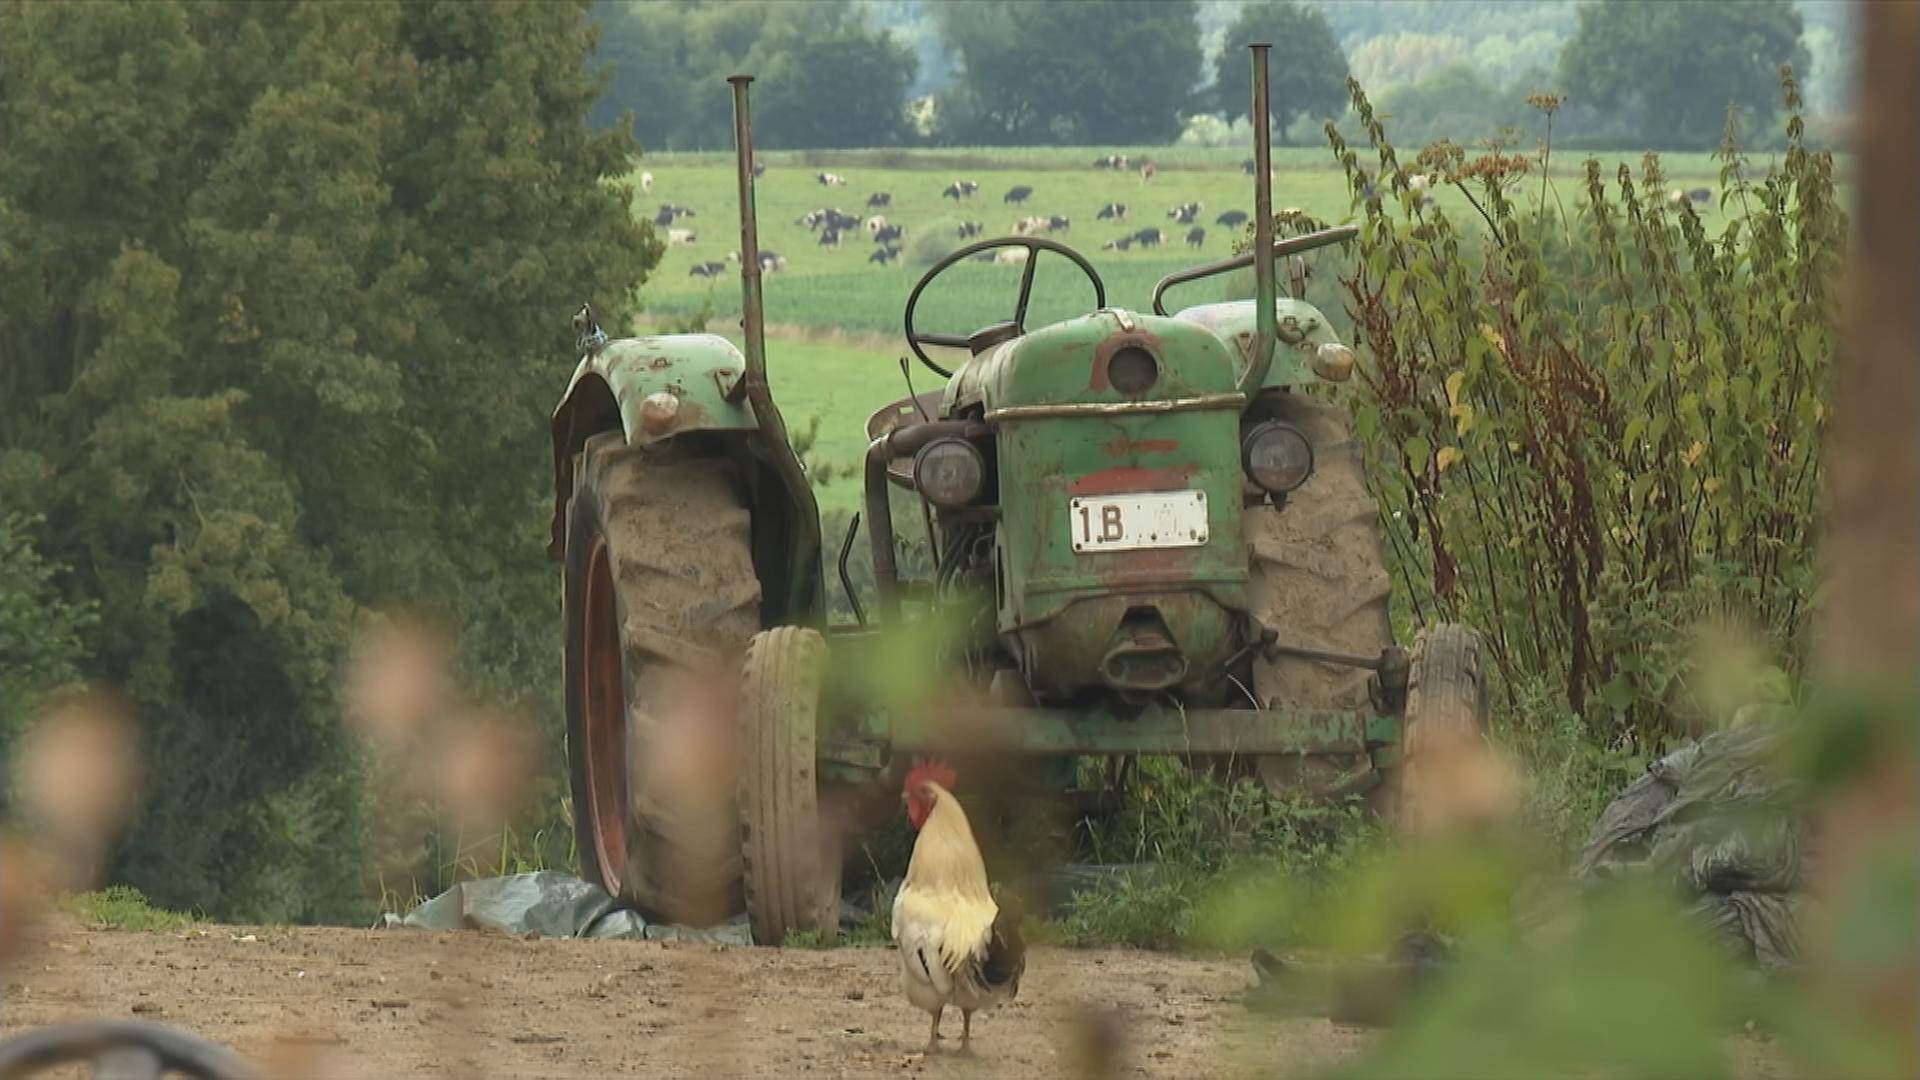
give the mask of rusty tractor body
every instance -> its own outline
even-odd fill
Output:
[[[569,749],[582,868],[623,899],[663,916],[708,922],[745,907],[757,942],[837,927],[840,850],[864,806],[890,807],[901,775],[918,755],[1030,760],[1174,753],[1199,763],[1247,763],[1270,785],[1334,796],[1393,792],[1420,670],[1440,671],[1426,695],[1446,723],[1477,728],[1484,710],[1476,640],[1461,631],[1441,635],[1431,657],[1393,645],[1375,512],[1343,412],[1308,387],[1348,380],[1355,360],[1312,304],[1276,295],[1275,260],[1353,238],[1352,227],[1274,241],[1269,168],[1257,168],[1253,250],[1161,281],[1148,314],[1108,306],[1100,276],[1077,252],[1051,239],[1015,236],[966,245],[928,270],[906,303],[909,348],[947,384],[883,409],[869,421],[863,509],[840,548],[841,578],[860,625],[827,628],[821,539],[814,500],[766,383],[751,170],[739,172],[746,351],[706,334],[608,341],[586,309],[577,320],[583,357],[553,422],[556,500],[551,553],[567,563]],[[960,336],[925,332],[914,322],[921,294],[948,268],[995,248],[1025,249],[1014,318]],[[961,709],[897,710],[865,690],[892,634],[940,624],[939,665],[978,691]],[[1090,278],[1096,311],[1049,326],[1024,325],[1038,261],[1063,258]],[[1168,288],[1252,265],[1257,298],[1166,312]],[[933,581],[902,580],[894,508],[913,505],[934,557]],[[846,562],[864,518],[879,602],[871,617],[853,588]],[[752,161],[745,78],[735,80],[737,153]],[[724,759],[722,791],[702,802],[699,763]],[[1265,46],[1255,46],[1254,116],[1266,116]],[[698,688],[723,684],[727,701],[702,707]],[[1270,159],[1265,124],[1255,123],[1257,160]]]

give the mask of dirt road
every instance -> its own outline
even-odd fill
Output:
[[[927,1016],[908,1006],[897,989],[895,955],[885,949],[769,950],[699,944],[523,940],[492,934],[205,926],[179,936],[91,930],[64,921],[46,926],[37,944],[4,974],[0,1036],[70,1018],[135,1016],[180,1025],[296,1075],[354,1077],[1020,1077],[1077,1076],[1076,1036],[1089,1009],[1112,1009],[1124,1040],[1117,1077],[1299,1076],[1352,1054],[1371,1036],[1318,1019],[1252,1017],[1235,998],[1253,980],[1246,964],[1124,951],[1035,949],[1017,1003],[977,1019],[975,1056],[922,1058]],[[950,1013],[946,1031],[956,1045],[960,1017]]]

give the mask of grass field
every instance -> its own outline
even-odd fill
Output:
[[[864,448],[864,421],[872,411],[907,394],[897,361],[905,352],[901,317],[911,286],[932,262],[961,243],[954,231],[962,220],[980,222],[988,236],[1007,235],[1021,216],[1060,214],[1073,224],[1057,238],[1085,255],[1106,282],[1106,303],[1144,311],[1155,282],[1174,270],[1230,255],[1238,231],[1213,225],[1221,211],[1252,209],[1252,182],[1239,168],[1247,153],[1233,149],[1157,148],[1145,152],[1161,170],[1152,183],[1090,166],[1095,158],[1112,152],[1141,157],[1139,148],[1086,147],[836,151],[760,154],[768,170],[756,185],[762,247],[787,257],[787,269],[766,278],[770,376],[776,398],[796,434],[819,418],[812,460],[837,470],[857,465]],[[739,287],[735,268],[711,280],[688,275],[695,263],[721,261],[739,245],[732,156],[724,153],[649,154],[640,165],[654,177],[651,194],[635,193],[635,214],[648,218],[664,203],[691,207],[696,215],[675,224],[695,232],[696,242],[668,250],[642,294],[642,331],[655,331],[705,311],[711,329],[738,341]],[[963,333],[1010,316],[1020,269],[963,262],[926,293],[917,323],[930,332]],[[1275,202],[1338,223],[1352,212],[1344,179],[1325,147],[1276,147]],[[820,206],[863,216],[876,212],[908,229],[902,261],[886,267],[867,262],[874,247],[863,234],[846,236],[838,248],[820,247],[799,218]],[[1030,327],[1092,310],[1095,297],[1082,274],[1063,259],[1047,256],[1039,266]],[[1168,297],[1172,308],[1246,294],[1250,276],[1244,272],[1178,289]],[[1712,186],[1718,165],[1705,153],[1662,157],[1677,187]],[[1345,322],[1332,252],[1325,252],[1309,295],[1340,324]],[[1166,210],[1189,200],[1201,202],[1205,243],[1190,249]],[[818,487],[823,510],[853,510],[859,501],[858,478],[842,475]],[[1557,156],[1552,180],[1569,207],[1578,194],[1584,154]],[[1102,251],[1101,244],[1149,225],[1159,227],[1168,239],[1156,250]],[[980,193],[959,204],[940,195],[947,183],[962,177],[979,181]],[[1095,213],[1109,201],[1130,205],[1127,223],[1096,222]],[[1460,193],[1443,189],[1437,195],[1450,216],[1474,216]],[[1035,189],[1024,207],[1003,204],[1002,195],[1015,184]],[[938,378],[915,363],[914,386],[923,392],[939,386]],[[823,169],[845,175],[848,185],[829,189],[814,180]],[[866,197],[877,191],[892,195],[889,208],[867,212]],[[1717,230],[1718,209],[1707,207],[1708,227]]]
[[[1162,170],[1153,182],[1090,167],[1094,158],[1110,151],[1140,156],[1139,148],[941,149],[937,150],[866,150],[760,155],[767,169],[756,188],[762,248],[785,256],[788,268],[767,278],[767,312],[774,325],[898,336],[907,293],[929,264],[961,243],[955,231],[963,220],[981,223],[987,236],[1008,235],[1020,217],[1058,215],[1071,219],[1071,229],[1054,237],[1084,253],[1108,283],[1108,304],[1144,310],[1154,282],[1174,269],[1230,255],[1236,231],[1213,224],[1223,210],[1252,210],[1252,182],[1241,171],[1242,151],[1160,147],[1146,152]],[[688,275],[694,264],[724,260],[738,245],[734,172],[729,154],[650,154],[641,164],[654,178],[651,194],[635,193],[635,214],[650,218],[663,203],[691,207],[697,216],[675,223],[696,233],[695,242],[669,250],[640,296],[649,322],[683,317],[707,308],[723,323],[739,318],[737,274],[709,280]],[[1019,276],[1018,267],[965,264],[928,295],[927,329],[960,333],[1006,317]],[[1276,150],[1275,205],[1298,207],[1321,219],[1339,223],[1351,214],[1346,183],[1326,148],[1295,147]],[[799,218],[822,206],[861,216],[877,213],[907,229],[903,258],[889,267],[868,262],[875,247],[863,234],[844,236],[839,248],[821,247]],[[1050,259],[1041,272],[1034,323],[1089,309],[1092,297],[1068,264]],[[1678,187],[1712,186],[1716,165],[1703,153],[1663,158]],[[1187,229],[1168,220],[1170,206],[1201,202],[1205,242],[1193,248],[1183,242]],[[1100,251],[1105,242],[1153,225],[1167,237],[1160,248]],[[1553,169],[1561,199],[1571,207],[1578,190],[1582,156],[1570,154]],[[1227,282],[1191,285],[1176,296],[1179,305],[1223,297]],[[958,204],[940,194],[949,181],[963,177],[980,183],[979,194]],[[1474,216],[1461,194],[1443,189],[1437,196],[1450,216]],[[1125,224],[1094,220],[1107,202],[1128,203],[1131,213]],[[1005,205],[1001,197],[1014,185],[1033,187],[1025,206]],[[814,179],[824,169],[846,176],[846,187],[825,188]],[[892,195],[891,207],[868,212],[867,197],[879,191]],[[1716,228],[1718,211],[1707,208],[1708,228]]]
[[[907,395],[896,353],[864,344],[818,340],[773,339],[768,344],[769,379],[772,391],[791,432],[801,434],[817,419],[819,426],[809,458],[818,475],[821,464],[832,468],[832,478],[815,489],[823,512],[837,509],[851,511],[859,509],[861,486],[858,473],[847,474],[845,470],[858,468],[866,449],[865,420],[875,410]],[[938,379],[915,363],[914,387],[923,393],[940,385]],[[726,334],[738,344],[738,333]]]

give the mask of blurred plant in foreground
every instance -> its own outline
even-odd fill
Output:
[[[138,731],[131,705],[123,696],[101,689],[74,689],[52,696],[31,721],[11,760],[13,828],[0,830],[0,965],[22,946],[27,929],[59,895],[91,889],[105,869],[107,858],[134,808],[142,779]]]
[[[1576,892],[1544,885],[1553,864],[1534,864],[1517,837],[1460,836],[1390,853],[1355,877],[1335,909],[1336,939],[1370,950],[1426,922],[1457,934],[1460,962],[1441,966],[1378,1044],[1334,1073],[1354,1077],[1427,1075],[1710,1077],[1796,1066],[1813,1077],[1878,1078],[1920,1074],[1920,926],[1920,782],[1916,652],[1920,652],[1920,430],[1911,421],[1920,379],[1910,353],[1920,334],[1920,220],[1910,196],[1920,185],[1920,85],[1910,77],[1910,57],[1920,46],[1920,7],[1872,4],[1866,10],[1867,67],[1861,113],[1859,229],[1831,400],[1818,379],[1784,408],[1764,410],[1733,446],[1778,466],[1755,475],[1807,478],[1822,465],[1833,478],[1832,507],[1820,531],[1825,585],[1817,611],[1804,611],[1796,579],[1759,581],[1763,603],[1749,606],[1775,629],[1812,615],[1814,664],[1796,686],[1739,658],[1752,652],[1736,635],[1696,635],[1699,676],[1686,690],[1706,720],[1725,728],[1770,719],[1789,736],[1770,766],[1793,785],[1808,835],[1796,964],[1767,974],[1737,970],[1666,882],[1650,876]],[[1710,300],[1697,318],[1719,321],[1714,293],[1761,305],[1777,289],[1791,298],[1776,314],[1784,354],[1798,359],[1780,387],[1800,382],[1827,360],[1827,282],[1818,279],[1838,240],[1827,161],[1802,149],[1794,117],[1784,174],[1733,191],[1767,207],[1724,245],[1730,256],[1744,238],[1797,270],[1741,259],[1721,268],[1697,247],[1697,225],[1681,222],[1699,257],[1691,280],[1671,281]],[[1720,474],[1661,468],[1625,505],[1642,508],[1624,547],[1682,560],[1664,584],[1678,588],[1687,558],[1704,558],[1697,530],[1723,484],[1684,500],[1655,498],[1658,487]],[[1813,533],[1791,502],[1748,495],[1705,534],[1731,551],[1772,535],[1755,569],[1810,565]],[[1699,419],[1716,439],[1732,413],[1696,413],[1697,402],[1664,399],[1658,385],[1641,415],[1675,420],[1617,444],[1632,456],[1673,448],[1688,469],[1730,448],[1684,447],[1673,432]],[[1521,340],[1552,329],[1538,278],[1520,281]],[[1409,471],[1408,481],[1428,493],[1437,474],[1501,452],[1494,442]],[[1450,385],[1433,403],[1450,405],[1451,435],[1467,436],[1478,400]],[[1688,371],[1656,365],[1659,375],[1712,373],[1702,350]],[[1833,432],[1824,453],[1815,439],[1832,404]],[[1737,511],[1763,528],[1725,534]],[[1798,231],[1794,255],[1785,255],[1783,227]],[[1657,260],[1648,277],[1664,281],[1673,264]],[[1743,811],[1737,786],[1722,809]],[[1727,594],[1752,600],[1749,581]],[[1621,194],[1631,205],[1633,182],[1623,175]],[[1510,325],[1495,345],[1516,341]],[[1756,358],[1736,351],[1745,372]]]
[[[451,637],[435,620],[418,613],[396,612],[372,617],[357,638],[343,686],[346,725],[360,743],[370,780],[371,818],[368,878],[390,908],[423,898],[422,882],[434,893],[460,879],[507,872],[515,825],[531,797],[534,779],[540,770],[542,749],[531,725],[515,711],[473,700],[460,689]]]

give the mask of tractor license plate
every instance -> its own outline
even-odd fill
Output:
[[[1123,550],[1188,547],[1206,544],[1209,535],[1206,494],[1200,491],[1071,498],[1069,508],[1072,547],[1077,554]]]

